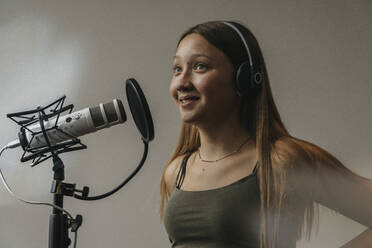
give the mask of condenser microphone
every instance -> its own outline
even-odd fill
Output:
[[[118,99],[114,99],[113,101],[93,107],[89,107],[63,116],[59,116],[48,120],[43,120],[43,125],[46,132],[47,138],[52,146],[64,141],[67,141],[89,133],[95,132],[101,129],[110,127],[117,124],[124,123],[127,119],[122,102]],[[18,133],[19,143],[23,148],[24,150],[29,149],[39,149],[48,146],[47,142],[40,126],[40,121],[34,124],[21,129],[22,130]]]

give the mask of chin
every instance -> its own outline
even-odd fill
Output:
[[[200,124],[201,120],[198,116],[192,115],[194,116],[181,116],[181,119],[183,123],[186,123],[190,125],[198,126]]]
[[[181,118],[182,122],[190,124],[194,124],[196,123],[198,119],[197,116],[193,115],[192,116],[186,115],[181,115]]]
[[[194,124],[195,122],[195,120],[188,118],[181,118],[182,122],[189,124]]]

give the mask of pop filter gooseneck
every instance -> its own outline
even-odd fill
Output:
[[[144,152],[141,161],[137,167],[121,184],[111,191],[101,195],[89,197],[85,197],[75,194],[74,197],[81,200],[87,200],[87,201],[103,199],[111,195],[119,190],[131,180],[138,172],[142,167],[146,159],[148,151],[148,145],[149,141],[153,140],[154,136],[154,128],[152,119],[150,111],[145,97],[138,83],[134,78],[126,79],[126,86],[125,84],[127,98],[131,113],[135,123],[138,129],[141,134],[144,145]]]

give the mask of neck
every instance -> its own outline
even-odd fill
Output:
[[[251,146],[253,141],[251,140],[245,143],[247,140],[250,135],[246,129],[240,122],[237,118],[226,118],[217,122],[215,121],[210,125],[198,125],[201,146],[200,147],[200,153],[203,159],[210,160],[216,160],[231,153],[238,148],[244,143],[240,150],[241,152],[244,148],[244,147]]]

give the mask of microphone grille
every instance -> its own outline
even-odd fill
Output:
[[[97,107],[93,107],[89,108],[90,113],[95,127],[101,126],[105,124],[105,122],[103,117],[99,106],[95,106]]]
[[[103,104],[103,109],[104,113],[101,112],[101,110],[100,106],[89,108],[90,113],[95,127],[99,127],[106,124],[111,124],[120,120],[118,115],[121,115],[121,120],[123,120],[119,122],[125,122],[126,120],[126,116],[123,104],[120,99],[117,99],[110,102]],[[114,101],[116,101],[118,106],[118,112],[115,107]],[[105,121],[103,117],[103,115],[105,115],[108,123],[105,123]]]
[[[110,123],[118,120],[118,118],[113,102],[111,102],[103,104],[103,106],[108,122]]]

